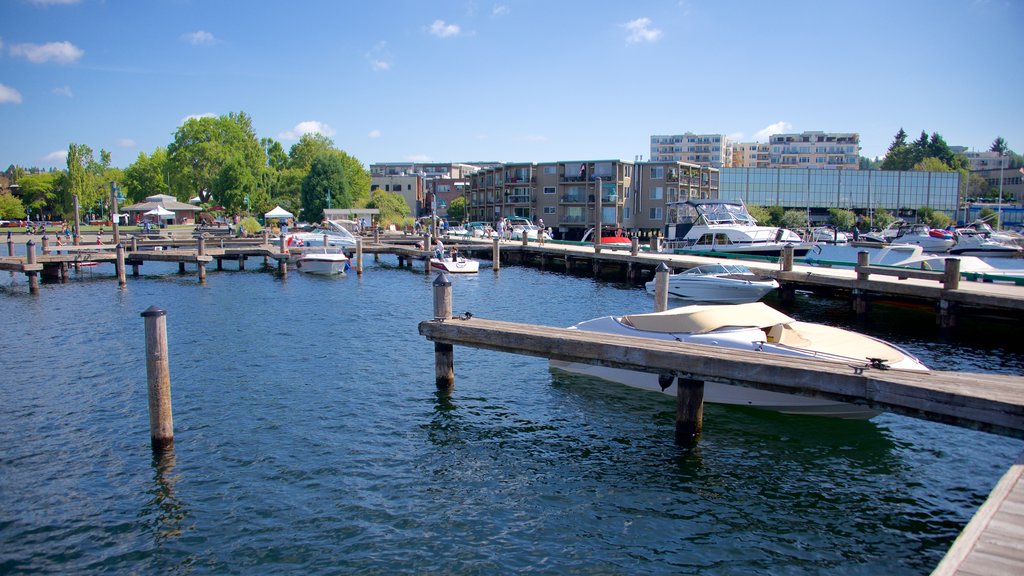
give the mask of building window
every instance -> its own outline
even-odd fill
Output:
[[[652,179],[664,179],[664,167],[657,166],[655,167],[651,167],[650,174]]]
[[[544,166],[544,171],[542,172],[546,175],[551,175],[556,174],[556,166],[550,165],[552,166]]]
[[[662,220],[662,207],[650,207],[649,217],[651,220],[658,221]]]
[[[552,206],[545,206],[543,209],[543,213],[547,215],[548,214],[555,214],[556,212],[556,207]]]
[[[652,200],[661,200],[663,197],[663,187],[652,187],[649,194],[649,198]]]
[[[552,186],[545,186],[543,189],[543,193],[546,194],[555,194],[556,187]]]

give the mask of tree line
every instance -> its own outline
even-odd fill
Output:
[[[69,143],[66,170],[46,172],[11,166],[4,174],[7,180],[5,193],[0,193],[0,217],[12,219],[43,216],[49,219],[74,219],[74,196],[78,198],[82,214],[109,214],[110,185],[113,181],[125,199],[122,204],[141,203],[146,197],[163,194],[187,203],[197,198],[204,211],[228,215],[249,214],[260,215],[279,205],[309,222],[320,222],[325,208],[371,207],[381,209],[383,220],[402,220],[409,212],[409,206],[400,195],[379,191],[370,192],[370,175],[358,159],[337,148],[331,139],[319,133],[306,133],[286,151],[280,142],[272,138],[258,138],[247,113],[231,113],[222,116],[189,118],[177,128],[172,142],[149,153],[140,153],[134,162],[122,170],[111,166],[110,152],[101,149],[98,161],[89,145]]]

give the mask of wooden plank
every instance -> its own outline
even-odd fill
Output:
[[[983,379],[973,374],[864,369],[859,375],[848,363],[796,358],[763,353],[618,335],[612,343],[605,334],[473,318],[468,320],[426,321],[419,323],[419,333],[432,341],[656,373],[670,373],[680,377],[715,381],[781,392],[824,397],[932,420],[984,430],[1024,439],[1024,377],[986,375]]]
[[[945,273],[940,271],[934,271],[913,269],[886,267],[873,265],[867,266],[859,266],[855,267],[855,272],[892,276],[896,276],[900,278],[911,278],[927,280],[932,280],[942,282],[945,277]]]

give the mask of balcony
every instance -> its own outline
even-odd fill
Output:
[[[523,204],[532,202],[532,196],[528,194],[523,195],[505,195],[505,204]]]
[[[575,195],[565,194],[560,197],[560,203],[584,203],[585,201],[583,195]]]

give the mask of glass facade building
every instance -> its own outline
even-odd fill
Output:
[[[898,171],[749,168],[724,168],[720,170],[719,197],[728,200],[743,200],[746,204],[766,207],[780,206],[786,209],[806,209],[823,214],[829,208],[841,208],[863,213],[875,209],[882,208],[895,215],[914,216],[918,208],[926,206],[955,217],[959,204],[960,174],[956,172],[920,172]]]

